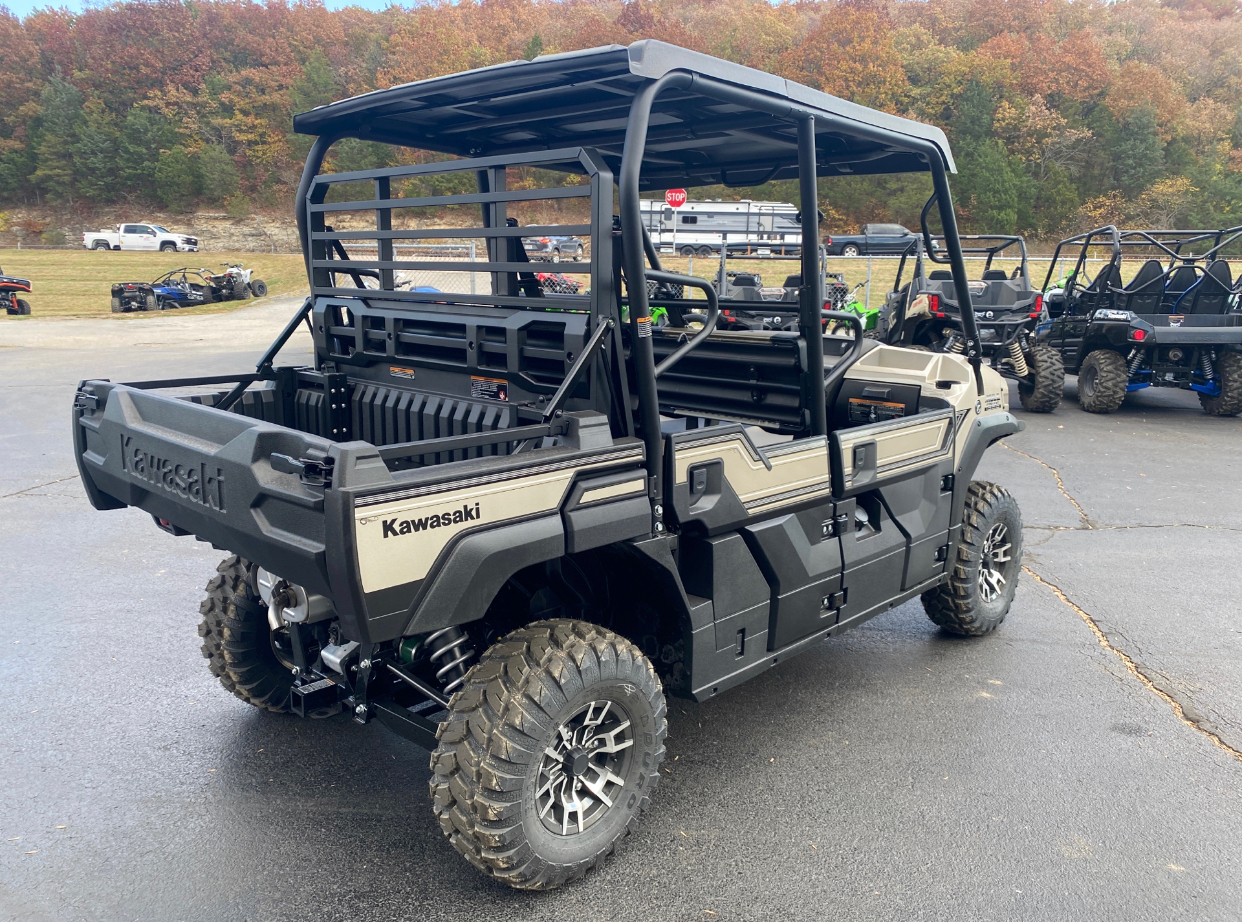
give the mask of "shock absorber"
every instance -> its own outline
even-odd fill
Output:
[[[964,344],[960,333],[955,330],[951,330],[947,335],[943,351],[947,353],[955,354],[959,354],[964,351]]]
[[[1016,340],[1009,343],[1008,348],[1009,356],[1013,365],[1015,374],[1020,377],[1026,377],[1029,373],[1029,369],[1021,348],[1021,344]]]
[[[440,684],[445,695],[450,695],[463,684],[469,663],[475,655],[475,651],[469,646],[469,636],[457,626],[450,626],[433,633],[424,640],[424,645],[428,652],[428,660],[438,667],[435,674],[436,679]]]
[[[1143,352],[1139,348],[1135,347],[1130,354],[1128,362],[1128,375],[1132,377],[1137,374],[1141,367],[1143,358]]]
[[[1200,367],[1203,377],[1210,382],[1215,378],[1214,364],[1211,350],[1204,348],[1200,354]]]

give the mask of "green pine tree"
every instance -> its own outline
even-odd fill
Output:
[[[240,177],[234,162],[222,144],[207,144],[197,154],[197,165],[201,192],[205,199],[218,203],[223,202],[236,194],[239,187]]]
[[[1164,171],[1164,144],[1157,131],[1156,113],[1152,108],[1145,106],[1136,110],[1121,122],[1121,129],[1113,146],[1114,174],[1117,185],[1128,196],[1133,196],[1161,177]]]
[[[170,209],[176,211],[184,211],[196,195],[198,184],[198,179],[194,162],[184,147],[179,145],[159,153],[154,173],[155,193],[160,202]]]
[[[161,150],[171,148],[172,134],[166,118],[148,109],[135,106],[128,113],[120,131],[117,147],[117,159],[116,172],[119,191],[143,194],[150,194]]]
[[[41,112],[34,146],[36,167],[28,180],[52,201],[72,203],[75,187],[76,170],[74,157],[78,128],[83,119],[82,109],[83,97],[77,89],[57,76],[52,76],[41,94],[40,100]]]

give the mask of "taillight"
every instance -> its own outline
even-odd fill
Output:
[[[938,312],[940,307],[939,302],[939,296],[935,294],[930,294],[928,297],[928,308],[930,312],[934,313]],[[939,315],[943,317],[943,314]]]
[[[833,241],[830,235],[823,238],[823,243],[826,245],[832,245]]]
[[[1141,329],[1132,329],[1129,334],[1129,338],[1137,342],[1144,341],[1148,331]]]
[[[1036,296],[1034,303],[1034,309],[1030,315],[1032,318],[1036,318],[1042,313],[1043,303],[1043,295],[1040,294]]]
[[[540,242],[544,244],[551,243],[550,238],[545,237],[540,239]]]
[[[732,317],[734,312],[730,309],[726,309],[721,311],[722,315],[726,317]]]

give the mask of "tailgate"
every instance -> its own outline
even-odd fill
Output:
[[[295,459],[326,458],[332,442],[264,421],[127,386],[93,381],[82,384],[75,402],[73,431],[78,467],[89,498],[96,510],[134,506],[167,523],[176,534],[190,533],[221,548],[227,548],[315,592],[330,593],[325,556],[324,487],[272,468],[273,452]]]

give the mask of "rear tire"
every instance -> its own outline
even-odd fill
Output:
[[[583,258],[584,252],[584,248],[582,245],[578,245],[576,249],[573,257],[574,261],[579,261]]]
[[[92,244],[92,249],[96,251],[101,251],[110,250],[110,245],[106,241],[98,240]]]
[[[842,257],[858,257],[860,254],[859,248],[853,244],[844,246],[841,253]]]
[[[251,294],[249,286],[243,280],[239,279],[233,284],[232,295],[235,300],[245,300],[250,298]]]
[[[1220,393],[1216,398],[1200,393],[1199,399],[1204,411],[1211,415],[1229,417],[1238,415],[1242,410],[1242,353],[1226,352],[1219,355],[1216,365],[1220,381]]]
[[[268,293],[268,288],[264,281],[257,279],[250,282],[250,287],[255,297],[260,298],[265,297]]]
[[[1034,383],[1019,382],[1018,390],[1021,404],[1027,411],[1045,413],[1054,411],[1058,406],[1062,398],[1064,389],[1064,362],[1060,352],[1048,346],[1038,344],[1032,350],[1028,363]]]
[[[153,293],[150,293],[145,296],[144,305],[145,312],[155,312],[161,310],[162,307],[157,296]]]
[[[431,760],[433,808],[442,829],[455,848],[478,870],[517,889],[547,890],[579,878],[603,861],[636,825],[658,783],[667,730],[666,705],[660,681],[650,661],[629,641],[598,626],[578,621],[540,621],[512,633],[491,647],[468,673],[464,687],[453,696]]]
[[[208,596],[200,605],[201,621],[198,632],[203,641],[200,651],[208,659],[210,670],[227,690],[248,704],[278,713],[288,712],[289,693],[294,681],[291,670],[278,659],[272,643],[272,634],[267,619],[267,609],[255,587],[256,566],[233,554],[217,566],[217,574],[207,585]]]
[[[1083,362],[1078,374],[1079,401],[1084,411],[1105,414],[1115,412],[1124,402],[1128,380],[1128,372],[1124,358],[1118,353],[1108,350],[1097,350],[1090,353]]]
[[[709,257],[713,255],[713,251],[711,247],[707,246],[700,246],[696,251],[696,255],[703,257]]]
[[[113,297],[111,300],[111,312],[115,314],[125,312],[120,297]]]
[[[963,636],[979,636],[992,631],[1004,621],[1015,594],[1021,563],[1022,541],[1022,518],[1017,502],[1007,490],[989,482],[972,481],[968,488],[956,560],[951,565],[947,581],[923,594],[921,600],[929,618],[947,632]]]
[[[696,251],[693,246],[683,246],[680,251],[680,254],[684,257],[691,257],[695,255]]]

